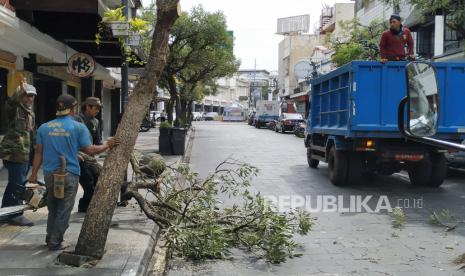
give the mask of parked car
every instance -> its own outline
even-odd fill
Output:
[[[303,121],[303,123],[296,124],[293,131],[294,135],[295,135],[300,138],[304,138],[305,136],[306,125]]]
[[[204,120],[207,121],[212,121],[214,120],[219,116],[217,112],[211,112],[207,113],[204,117]]]
[[[278,120],[273,120],[271,121],[270,121],[268,125],[268,129],[272,130],[274,131],[276,127],[277,121]]]
[[[275,130],[277,132],[285,133],[287,131],[293,131],[296,125],[300,125],[299,124],[304,122],[304,120],[301,114],[297,113],[282,113],[276,125]]]
[[[250,112],[248,116],[248,125],[252,125],[254,121],[256,112],[254,111],[252,112]]]
[[[194,121],[201,121],[202,119],[202,113],[200,112],[192,112],[192,117]]]

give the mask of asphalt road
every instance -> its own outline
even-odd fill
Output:
[[[281,200],[308,196],[313,209],[318,209],[317,196],[341,196],[343,208],[350,206],[349,200],[358,196],[362,199],[372,198],[367,203],[370,209],[375,209],[380,198],[389,200],[389,207],[402,206],[408,219],[401,229],[392,228],[392,213],[382,209],[380,213],[356,212],[345,210],[341,212],[324,212],[320,210],[313,210],[312,215],[315,219],[315,224],[308,236],[295,236],[302,257],[290,259],[281,265],[271,265],[262,260],[258,260],[245,252],[235,250],[231,260],[211,261],[201,264],[175,259],[171,261],[169,275],[357,275],[462,275],[464,272],[450,262],[465,251],[465,226],[461,221],[465,219],[465,173],[455,171],[440,188],[422,188],[411,186],[406,175],[402,173],[387,177],[377,176],[363,181],[358,185],[347,187],[337,187],[332,185],[328,178],[328,169],[326,164],[320,164],[318,169],[309,169],[306,160],[306,151],[302,139],[290,134],[275,133],[266,129],[256,129],[244,123],[202,122],[195,124],[196,131],[191,160],[192,167],[204,177],[222,161],[230,157],[248,162],[260,169],[260,175],[253,180],[253,191]],[[452,217],[447,223],[458,226],[453,231],[445,231],[445,227],[434,225],[428,222],[432,211],[447,210]]]

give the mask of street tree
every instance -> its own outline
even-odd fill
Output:
[[[379,59],[379,42],[382,34],[388,27],[387,23],[381,20],[374,20],[367,26],[362,25],[357,19],[352,19],[354,20],[339,22],[343,34],[336,38],[328,38],[330,46],[335,52],[331,58],[332,60],[338,67],[355,60],[375,60]]]
[[[206,92],[215,92],[215,80],[221,77],[227,76],[237,71],[239,63],[235,58],[233,52],[233,44],[232,37],[228,34],[226,26],[226,18],[222,12],[218,12],[210,13],[203,10],[202,6],[198,6],[193,8],[190,13],[183,13],[171,30],[169,47],[170,51],[168,60],[160,82],[160,86],[167,89],[171,95],[166,110],[168,114],[168,120],[172,121],[173,108],[175,108],[177,118],[182,118],[185,122],[194,98],[192,94],[201,87],[207,87]]]
[[[125,172],[138,135],[139,126],[148,110],[156,86],[165,65],[167,58],[169,31],[179,15],[179,0],[157,0],[157,18],[151,46],[150,55],[143,74],[137,84],[129,100],[127,108],[117,129],[116,136],[121,138],[122,144],[110,151],[104,164],[102,172],[98,180],[93,197],[85,217],[74,253],[78,255],[89,256],[100,260],[103,255],[113,213],[116,206],[120,185],[123,181]]]

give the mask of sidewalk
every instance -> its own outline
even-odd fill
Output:
[[[24,227],[12,226],[4,223],[0,225],[0,275],[130,275],[144,275],[150,262],[158,235],[158,227],[141,212],[135,201],[131,201],[127,207],[117,207],[115,210],[105,249],[105,254],[95,267],[89,268],[79,268],[61,265],[56,263],[56,258],[61,252],[48,251],[45,243],[47,208],[41,208],[37,212],[27,211],[24,215],[36,224],[32,227]],[[80,186],[70,221],[70,225],[65,235],[65,243],[71,246],[64,251],[72,251],[77,241],[85,214],[77,213],[77,204],[83,193]],[[146,153],[154,153],[158,151],[158,128],[145,133],[140,133],[135,148]],[[0,192],[2,196],[7,183],[7,173],[5,169],[0,171]],[[172,164],[181,160],[182,156],[165,156],[166,163]]]

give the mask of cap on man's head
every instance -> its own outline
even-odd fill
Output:
[[[72,96],[68,94],[63,94],[58,97],[56,101],[56,108],[57,110],[56,115],[58,116],[62,116],[67,115],[71,112],[71,108],[73,108],[77,103],[76,99]]]
[[[389,21],[393,20],[394,19],[399,20],[397,21],[401,21],[401,17],[400,16],[396,14],[392,14],[390,17]]]
[[[25,93],[29,95],[37,95],[36,88],[34,86],[27,84],[25,86]]]
[[[93,106],[97,106],[102,107],[102,105],[100,99],[96,97],[87,97],[83,103],[84,107],[86,105]]]

